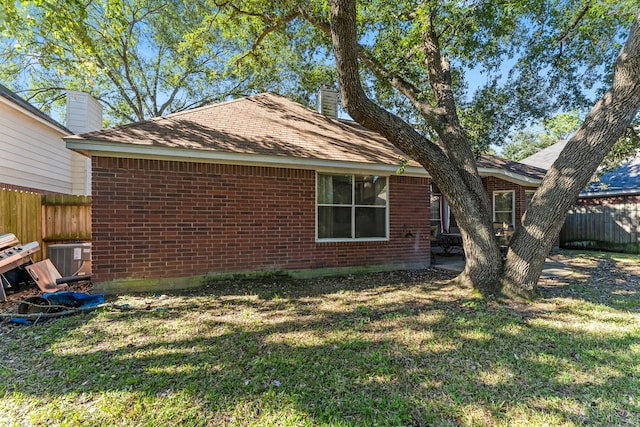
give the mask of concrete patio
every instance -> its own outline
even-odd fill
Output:
[[[459,272],[464,269],[465,263],[464,257],[462,253],[444,254],[438,251],[432,258],[432,267],[442,269]],[[575,273],[567,265],[549,258],[547,258],[541,277],[565,277]]]

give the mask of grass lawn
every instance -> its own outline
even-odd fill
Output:
[[[502,426],[640,425],[640,257],[567,252],[559,257],[575,266],[572,277],[542,279],[540,298],[531,304],[503,304],[479,298],[469,291],[448,286],[442,272],[385,273],[301,281],[278,277],[214,282],[196,292],[164,295],[121,296],[110,301],[113,305],[91,313],[55,319],[29,326],[0,323],[0,425],[77,426],[216,426],[220,425],[289,426]]]

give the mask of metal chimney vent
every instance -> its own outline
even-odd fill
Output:
[[[318,91],[317,104],[317,111],[328,117],[333,118],[337,118],[338,106],[338,92],[332,88],[323,87]]]

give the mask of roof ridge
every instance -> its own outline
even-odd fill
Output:
[[[202,110],[211,109],[219,107],[223,107],[231,104],[244,101],[249,99],[268,94],[272,94],[282,98],[286,98],[274,92],[262,92],[257,94],[240,97],[233,99],[201,106],[194,108],[173,112],[166,115],[153,117],[143,120],[132,122],[117,126],[84,133],[81,135],[89,134],[93,132],[114,130],[115,129],[125,129],[134,126],[138,126],[146,123],[157,122],[164,120],[170,120],[178,116],[189,115]]]
[[[217,102],[189,109],[179,111],[175,112],[162,116],[153,117],[147,120],[159,120],[169,118],[180,115],[188,114],[202,110],[224,106],[234,103],[243,101],[256,96],[264,94],[266,92],[262,92],[262,93],[246,96],[236,98],[219,102]],[[136,123],[142,123],[140,122],[133,122]]]
[[[147,123],[158,122],[164,120],[170,120],[178,116],[192,113],[197,111],[209,109],[221,106],[225,106],[233,103],[242,101],[261,94],[255,94],[257,95],[252,95],[233,99],[189,109],[179,111],[167,114],[167,115],[152,117],[144,120],[136,121],[116,126],[83,133],[82,135],[88,135],[95,132],[119,130],[130,128],[130,127],[143,125]]]
[[[22,97],[5,86],[0,83],[0,95],[14,104],[20,107],[25,109],[31,113],[35,115],[66,132],[73,134],[68,128],[23,98]]]

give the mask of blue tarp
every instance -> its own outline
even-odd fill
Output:
[[[52,305],[63,305],[70,308],[85,308],[94,307],[105,302],[104,294],[94,294],[94,295],[77,292],[67,291],[58,291],[60,292],[46,293],[42,296],[51,302]]]
[[[51,302],[52,305],[59,305],[67,307],[70,309],[80,308],[81,309],[95,307],[105,302],[104,294],[95,294],[93,295],[84,293],[68,291],[60,291],[58,292],[42,294],[44,298]],[[21,324],[31,324],[31,321],[18,315],[9,319],[9,322]],[[59,313],[64,313],[67,311],[64,310]]]

